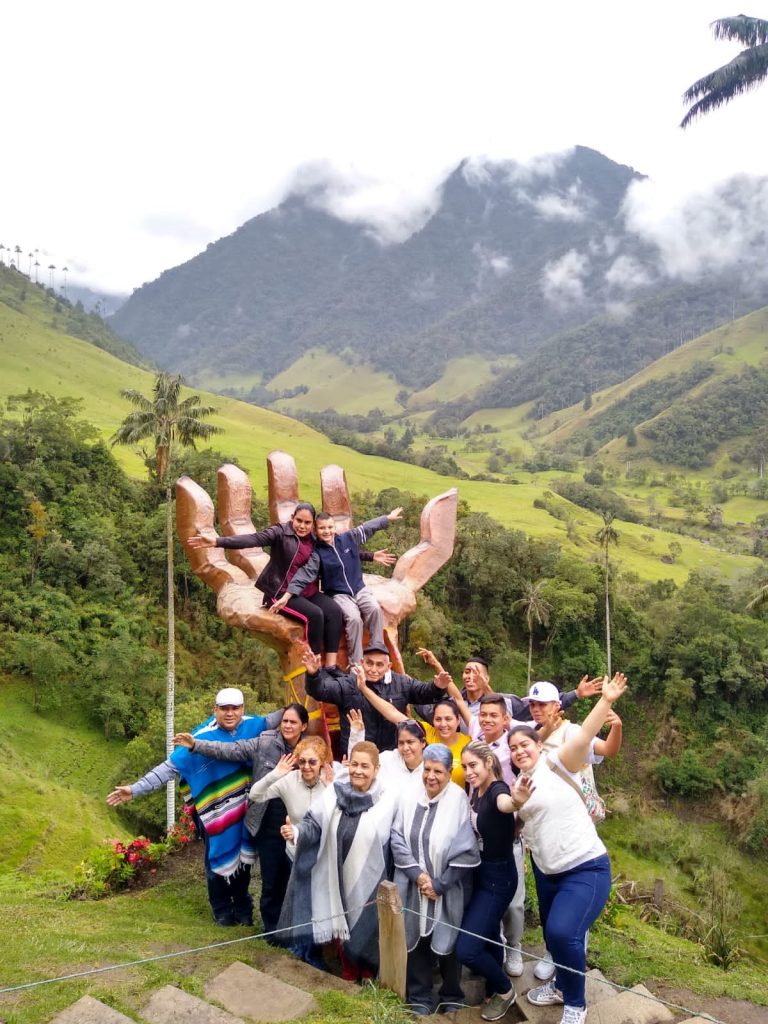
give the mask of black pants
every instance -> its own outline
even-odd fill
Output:
[[[328,653],[337,653],[343,628],[343,618],[341,610],[337,603],[327,595],[319,592],[309,597],[291,597],[282,613],[294,620],[299,617],[306,621],[307,639],[311,650],[317,654],[324,650]]]
[[[285,819],[285,812],[278,816],[271,806],[258,833],[254,838],[259,863],[261,880],[261,892],[259,902],[259,908],[264,932],[271,932],[277,929],[291,871],[291,862],[286,853],[286,843],[278,831]],[[289,932],[273,936],[269,936],[266,941],[278,945],[286,943]],[[276,800],[269,803],[282,806],[282,802]]]
[[[227,879],[211,870],[208,855],[208,846],[207,835],[204,834],[205,848],[205,867],[209,902],[215,919],[225,921],[232,918],[239,923],[246,924],[252,923],[252,899],[249,893],[251,870],[251,864],[241,864],[237,871]]]
[[[434,1010],[433,987],[433,963],[435,956],[431,949],[431,937],[425,937],[420,939],[416,947],[408,953],[407,966],[406,997],[408,1004],[418,1010],[425,1007]],[[461,965],[453,952],[449,955],[436,957],[442,980],[439,995],[440,1003],[462,1004],[465,999],[461,985]]]

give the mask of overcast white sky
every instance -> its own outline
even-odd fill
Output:
[[[3,152],[0,198],[0,243],[43,252],[46,264],[69,265],[70,279],[108,290],[131,291],[279,201],[299,166],[324,160],[359,187],[354,208],[378,218],[406,216],[422,207],[445,172],[466,156],[523,159],[582,143],[654,177],[647,217],[666,218],[685,193],[702,190],[735,173],[764,174],[768,157],[765,135],[768,85],[681,132],[681,93],[692,81],[730,59],[739,48],[711,39],[710,21],[739,12],[724,0],[581,0],[523,3],[513,0],[299,0],[289,2],[168,0],[44,0],[3,5],[0,42]],[[746,12],[768,18],[764,3],[753,3]]]

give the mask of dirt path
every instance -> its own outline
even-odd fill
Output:
[[[658,985],[650,988],[655,994],[668,1001],[685,1006],[697,1012],[706,1013],[729,1024],[768,1024],[768,1007],[761,1007],[747,1001],[721,997],[710,997],[698,995],[687,989]]]

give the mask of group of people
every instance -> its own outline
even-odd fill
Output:
[[[406,999],[415,1013],[450,1012],[463,1005],[462,965],[486,980],[483,1020],[500,1020],[517,998],[513,979],[521,975],[526,848],[530,853],[547,953],[533,969],[540,983],[525,994],[533,1005],[563,1004],[562,1024],[584,1024],[587,932],[609,897],[611,865],[595,826],[591,766],[621,749],[622,725],[612,706],[625,690],[626,678],[582,679],[577,689],[561,695],[553,683],[536,682],[525,697],[493,692],[487,662],[478,656],[466,662],[460,690],[430,650],[418,651],[435,673],[431,683],[394,671],[374,615],[356,604],[361,543],[400,514],[400,509],[336,538],[329,527],[325,565],[316,538],[324,521],[300,504],[290,523],[239,538],[200,537],[198,546],[272,546],[272,557],[258,583],[269,606],[284,614],[296,599],[323,609],[319,632],[309,627],[305,658],[307,695],[339,709],[341,757],[334,761],[326,736],[310,735],[308,709],[296,702],[267,716],[245,715],[243,692],[230,686],[217,693],[212,717],[190,733],[178,733],[172,755],[132,785],[117,787],[107,798],[111,806],[139,797],[179,776],[204,838],[209,901],[218,925],[253,924],[250,869],[258,859],[261,879],[259,909],[266,940],[286,946],[308,963],[323,968],[325,944],[335,943],[345,977],[374,977],[378,967],[377,888],[385,877],[396,882],[403,902],[408,953]],[[334,589],[340,579],[349,584],[345,594],[358,612],[370,641],[344,672],[322,643],[329,626],[323,594],[346,615]],[[565,722],[562,714],[577,698],[598,697],[581,725]],[[433,968],[438,965],[441,979],[436,998],[433,992]],[[323,592],[305,592],[320,581]]]

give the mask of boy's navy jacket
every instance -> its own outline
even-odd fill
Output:
[[[315,551],[306,564],[300,568],[291,581],[291,589],[298,588],[296,593],[315,580],[319,571],[324,594],[345,594],[355,597],[365,586],[362,574],[361,560],[373,560],[369,552],[361,551],[361,547],[376,532],[389,526],[388,515],[383,515],[335,536],[333,546],[317,539]]]

